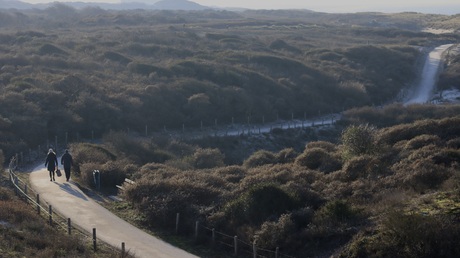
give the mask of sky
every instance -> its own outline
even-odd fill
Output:
[[[189,0],[199,4],[212,7],[237,7],[253,9],[307,9],[320,12],[360,12],[365,11],[388,12],[397,12],[410,11],[427,13],[460,14],[460,0],[368,0],[230,0]],[[121,0],[57,0],[63,2],[69,1],[78,2],[95,2],[116,3]],[[24,2],[35,3],[54,2],[55,0],[20,0]],[[159,0],[122,0],[126,2],[135,2],[154,3]]]

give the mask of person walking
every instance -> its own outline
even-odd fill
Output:
[[[50,180],[51,181],[55,181],[55,171],[58,165],[58,162],[56,154],[53,150],[54,149],[50,148],[45,162],[45,166],[49,172]]]
[[[68,150],[65,150],[65,154],[62,156],[61,161],[61,165],[63,165],[66,177],[66,181],[68,182],[70,178],[70,173],[71,167],[73,164],[72,156],[70,154]]]

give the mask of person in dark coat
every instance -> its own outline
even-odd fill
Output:
[[[71,167],[73,164],[72,156],[70,154],[68,150],[66,150],[64,155],[62,156],[61,161],[61,165],[63,165],[66,177],[66,181],[68,182],[70,178],[70,173]]]
[[[53,149],[50,148],[45,162],[45,166],[49,172],[50,180],[51,181],[55,181],[55,171],[58,165],[58,162],[56,154],[53,150]]]

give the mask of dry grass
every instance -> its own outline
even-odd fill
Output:
[[[54,227],[49,226],[45,219],[38,215],[33,208],[15,197],[12,192],[7,186],[6,180],[2,177],[2,186],[0,186],[0,249],[5,257],[68,257],[119,257],[120,253],[104,245],[100,245],[98,251],[94,252],[91,245],[91,241],[87,238],[75,235],[70,237],[66,232],[61,231]]]

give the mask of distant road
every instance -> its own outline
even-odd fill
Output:
[[[404,102],[406,105],[418,103],[426,103],[430,101],[433,95],[438,75],[439,70],[439,66],[441,63],[443,53],[454,44],[446,44],[435,48],[434,50],[430,52],[426,59],[422,72],[420,82],[407,97]]]

